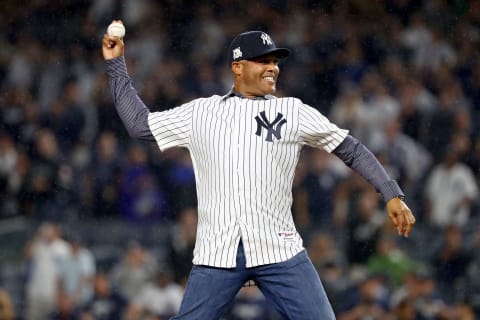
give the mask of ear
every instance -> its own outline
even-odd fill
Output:
[[[231,67],[232,73],[236,76],[237,76],[241,75],[242,71],[242,64],[240,62],[236,61],[234,61],[233,63],[232,61]]]

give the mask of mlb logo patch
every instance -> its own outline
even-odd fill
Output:
[[[238,58],[242,57],[242,50],[241,52],[240,47],[238,47],[234,49],[233,52],[233,58],[234,60]]]

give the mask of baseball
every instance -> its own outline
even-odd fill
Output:
[[[113,22],[108,26],[107,31],[108,35],[111,36],[122,38],[125,36],[125,28],[123,24],[119,22]]]

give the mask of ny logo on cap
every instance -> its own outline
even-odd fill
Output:
[[[261,36],[260,36],[264,45],[272,45],[273,43],[269,35],[265,33],[262,33]]]
[[[238,47],[234,49],[232,53],[233,53],[233,59],[236,59],[242,57],[242,50],[241,52],[240,47]]]

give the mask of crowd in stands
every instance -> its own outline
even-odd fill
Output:
[[[408,240],[397,236],[385,213],[384,203],[373,188],[330,153],[307,148],[303,149],[293,185],[293,215],[311,259],[317,269],[339,320],[362,319],[403,320],[436,319],[480,319],[480,212],[478,187],[480,179],[480,1],[454,0],[315,1],[305,0],[238,0],[200,1],[107,0],[37,1],[25,5],[6,0],[0,7],[0,182],[0,224],[21,217],[35,224],[35,229],[19,252],[22,291],[16,294],[9,290],[0,272],[0,319],[55,319],[167,319],[178,310],[191,263],[197,217],[194,173],[189,153],[181,148],[161,153],[155,145],[130,139],[113,106],[101,53],[101,39],[110,21],[120,17],[126,26],[126,58],[128,70],[142,99],[154,111],[166,110],[197,97],[226,93],[232,85],[226,50],[234,34],[254,29],[267,31],[278,45],[293,49],[290,58],[281,62],[277,96],[297,96],[359,139],[376,154],[389,173],[401,186],[417,221]],[[271,320],[280,319],[255,286],[247,285],[239,293],[224,320]],[[109,247],[105,241],[117,236],[120,240]]]

